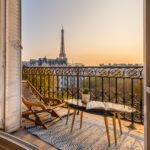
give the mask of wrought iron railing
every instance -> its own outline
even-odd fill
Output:
[[[37,89],[42,94],[49,97],[55,97],[63,99],[68,99],[75,98],[80,99],[81,97],[83,88],[89,88],[90,92],[91,100],[105,101],[127,105],[136,108],[136,112],[131,114],[125,114],[127,113],[122,114],[122,118],[128,120],[133,122],[131,123],[139,123],[143,124],[143,66],[127,66],[123,67],[115,66],[104,66],[102,67],[23,67],[22,74],[23,72],[23,79],[29,80]]]

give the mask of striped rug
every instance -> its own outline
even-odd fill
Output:
[[[107,138],[104,124],[103,120],[98,121],[90,118],[84,117],[83,120],[83,124],[82,129],[79,129],[80,124],[79,115],[77,115],[75,120],[74,129],[72,133],[70,131],[72,117],[71,115],[69,120],[68,125],[65,125],[66,117],[63,117],[63,119],[57,122],[51,126],[47,130],[42,127],[38,127],[33,125],[26,126],[25,129],[30,133],[38,137],[42,140],[48,143],[53,146],[57,149],[64,150],[140,150],[144,149],[144,134],[140,132],[134,132],[130,129],[123,127],[123,133],[121,137],[118,129],[117,131],[118,139],[118,144],[116,147],[114,143],[113,128],[111,125],[109,126],[110,132],[111,143],[111,147],[108,147]]]

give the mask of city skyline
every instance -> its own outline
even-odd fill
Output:
[[[40,0],[36,0],[36,4],[34,6],[35,0],[31,1],[27,0],[23,2],[23,60],[35,59],[47,56],[47,58],[53,59],[58,57],[60,49],[60,31],[63,24],[65,32],[65,48],[67,56],[69,62],[79,63],[83,63],[86,65],[95,65],[112,63],[134,64],[143,62],[143,40],[142,9],[142,2],[139,0],[134,0],[131,2],[128,0],[115,0],[113,3],[109,0],[98,0],[90,1],[90,0],[79,2],[79,0],[75,1],[71,0],[71,1],[66,0],[58,1],[51,0],[51,1],[46,0],[42,1]],[[53,6],[49,5],[53,3]],[[130,3],[130,5],[126,5]]]

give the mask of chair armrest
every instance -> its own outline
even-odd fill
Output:
[[[39,107],[43,110],[46,110],[46,107],[44,105],[36,103],[30,102],[24,99],[26,98],[22,97],[22,101],[30,110],[32,106],[33,107],[34,106],[35,107]]]
[[[42,97],[42,99],[46,105],[50,103],[50,102],[55,103],[50,106],[52,106],[60,104],[62,104],[62,101],[60,99],[54,98]]]
[[[67,103],[64,103],[60,104],[51,108],[55,109],[59,107],[65,106],[66,104]]]

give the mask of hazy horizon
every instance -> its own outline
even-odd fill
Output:
[[[143,1],[141,0],[96,0],[31,0],[25,0],[21,3],[23,3],[23,48],[23,60],[36,59],[40,57],[45,57],[54,59],[58,57],[60,49],[60,37],[62,24],[65,32],[65,49],[67,57],[70,62],[79,63],[83,63],[86,65],[98,65],[102,63],[106,64],[111,63],[111,64],[116,63],[134,64],[143,62]]]

